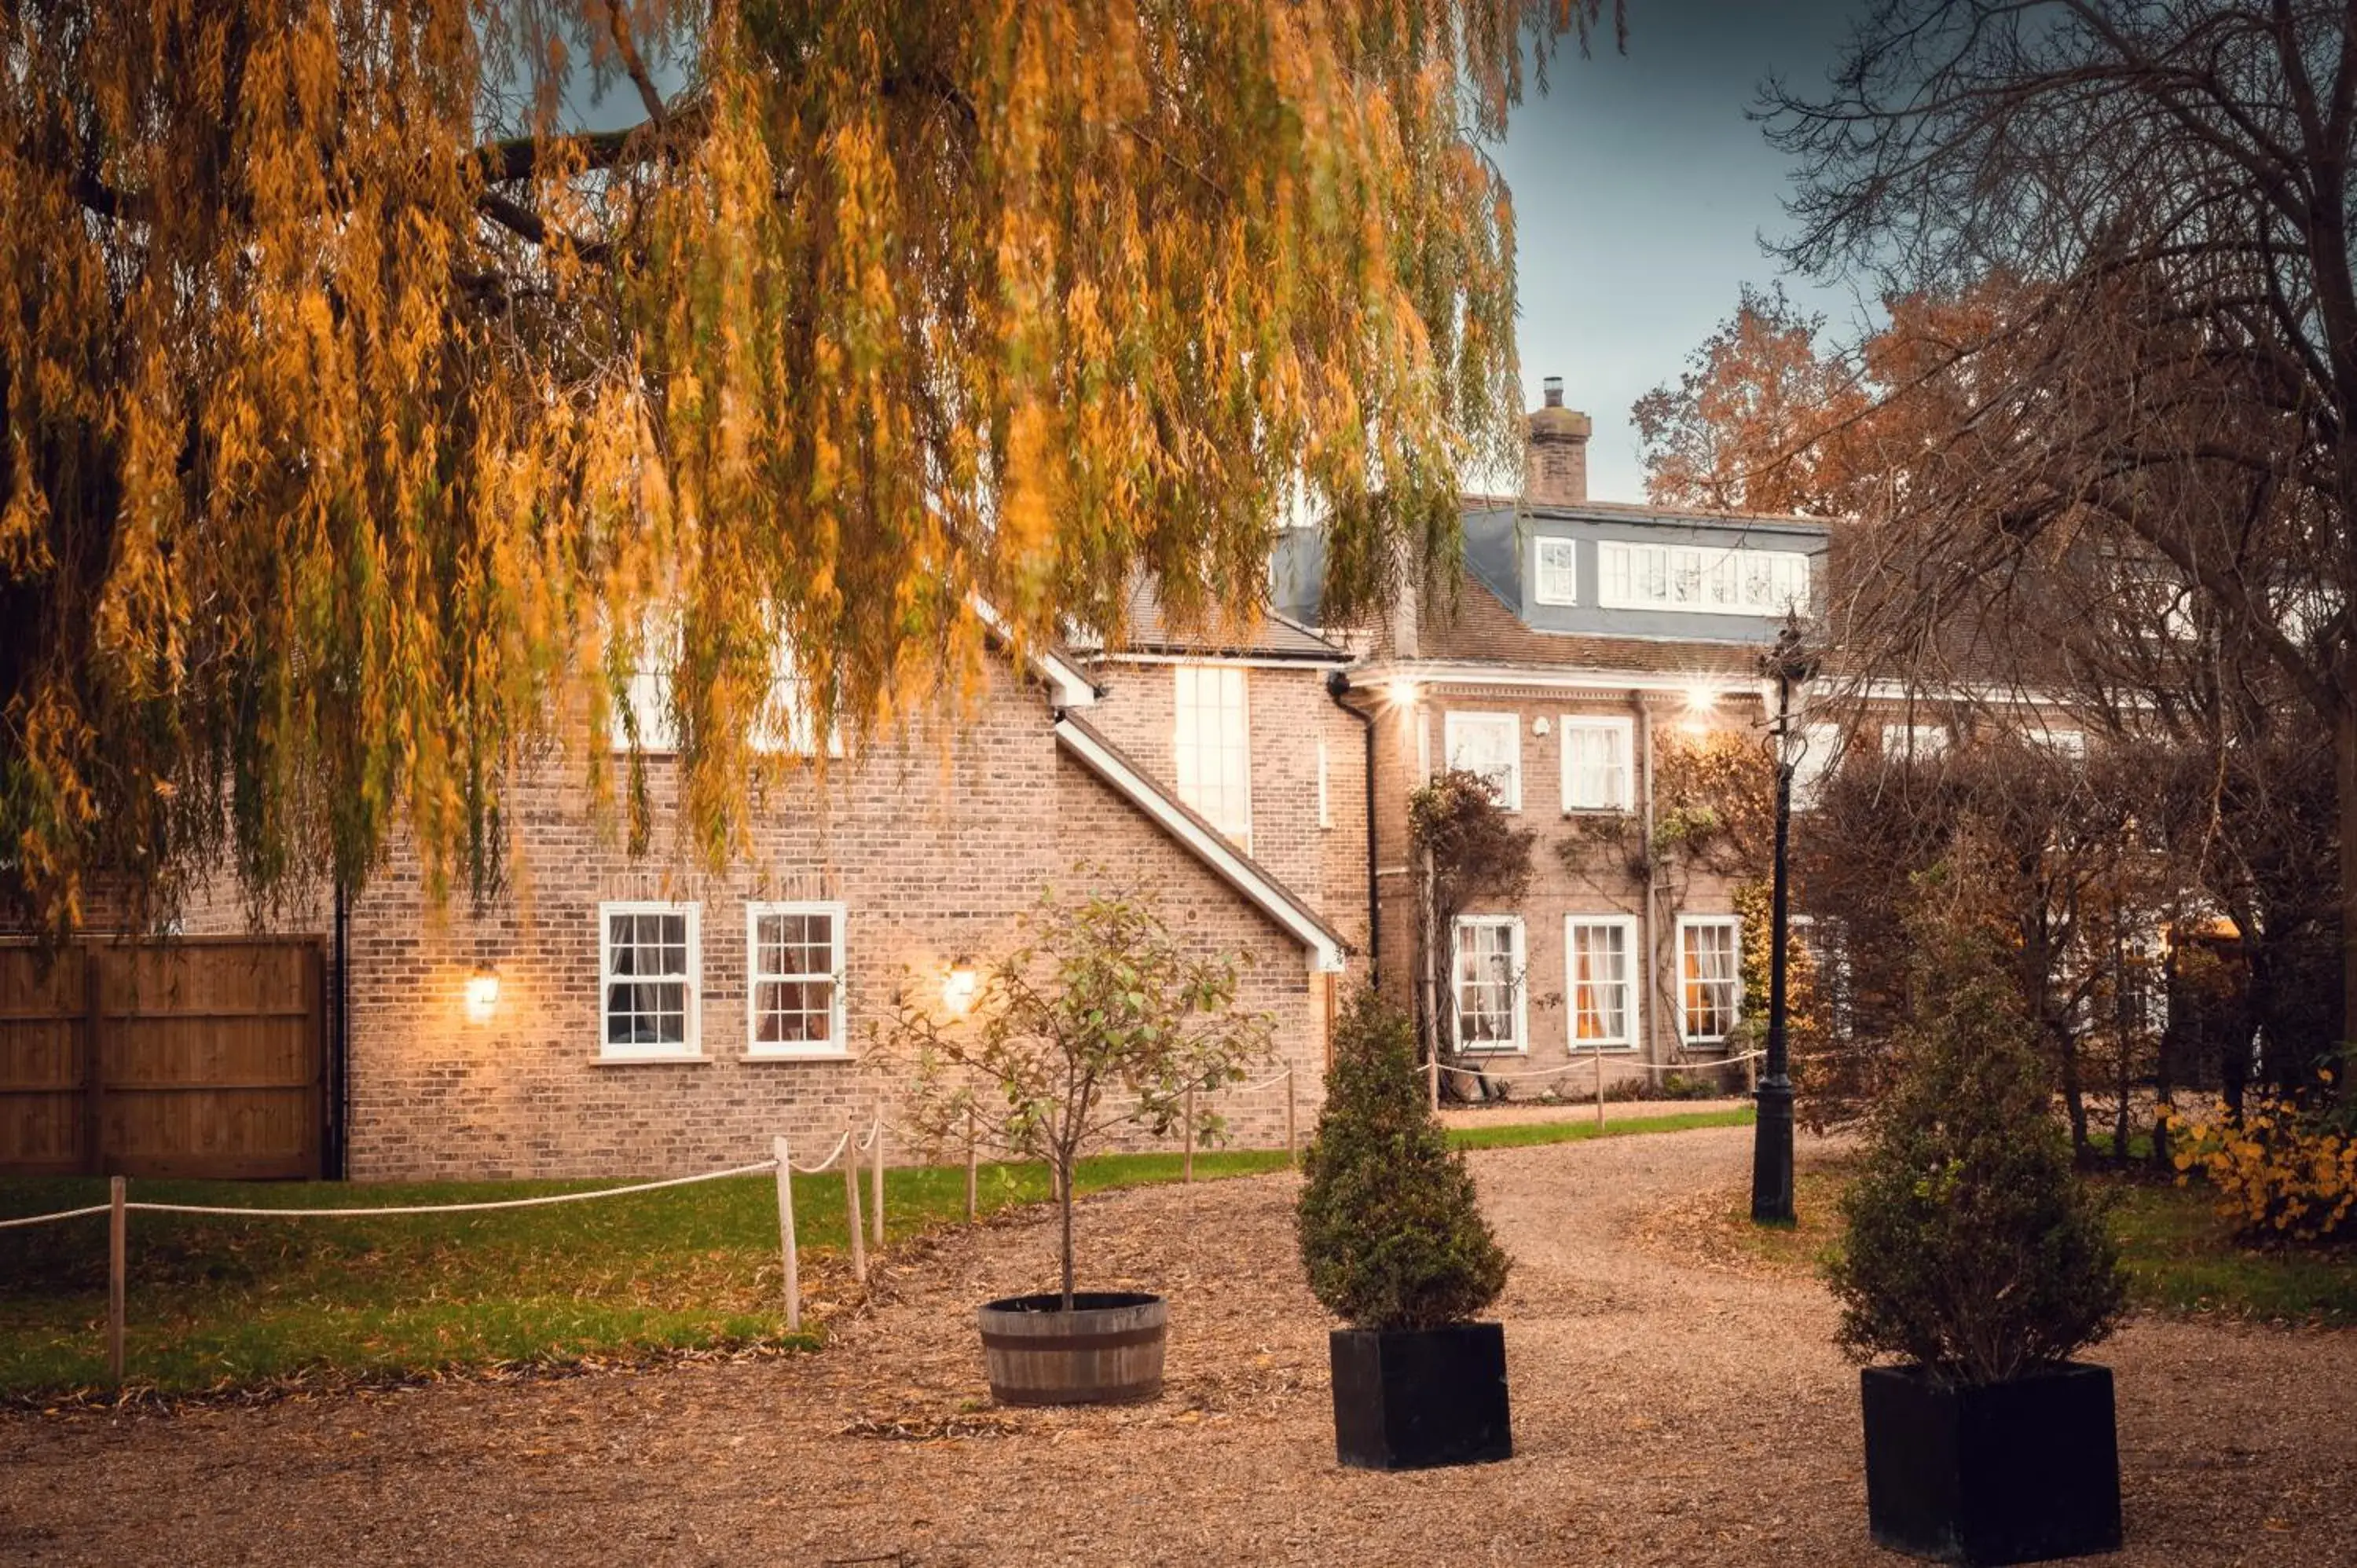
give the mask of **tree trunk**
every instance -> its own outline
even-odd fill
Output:
[[[1073,1195],[1074,1162],[1069,1155],[1060,1152],[1058,1159],[1060,1234],[1060,1268],[1063,1311],[1070,1312],[1074,1309],[1075,1273],[1073,1230]]]
[[[1433,1064],[1441,1061],[1441,1042],[1444,1032],[1438,1013],[1438,970],[1440,961],[1437,943],[1433,864],[1428,846],[1418,850],[1417,873],[1420,932],[1417,983],[1424,1030],[1425,1060]]]
[[[2058,1049],[2061,1082],[2065,1101],[2074,1155],[2083,1157],[2090,1149],[2089,1125],[2082,1079],[2078,1038],[2064,1018],[2053,1031]]]
[[[2349,1037],[2357,1026],[2357,693],[2352,693],[2344,680],[2335,719],[2336,792],[2343,1010],[2341,1055],[2334,1064],[2338,1094],[2345,1105],[2357,1105],[2357,1084],[2353,1084]]]
[[[2115,904],[2112,934],[2112,958],[2116,1057],[2113,1164],[2119,1168],[2126,1167],[2131,1130],[2132,1047],[2136,1035],[2128,984],[2125,937],[2119,914]]]

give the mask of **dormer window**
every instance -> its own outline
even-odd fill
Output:
[[[1534,599],[1539,605],[1569,606],[1577,604],[1577,586],[1576,545],[1573,540],[1543,538],[1534,541]]]
[[[1603,607],[1757,616],[1781,616],[1792,608],[1805,613],[1811,606],[1811,556],[1801,553],[1707,545],[1657,544],[1631,541],[1599,542],[1598,602]]]

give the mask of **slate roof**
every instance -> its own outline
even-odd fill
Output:
[[[1168,621],[1152,579],[1141,578],[1129,597],[1127,636],[1120,645],[1098,650],[1103,654],[1155,653],[1299,660],[1306,662],[1345,663],[1352,658],[1351,652],[1273,609],[1265,610],[1257,625],[1237,636],[1231,628],[1199,633],[1183,632]]]

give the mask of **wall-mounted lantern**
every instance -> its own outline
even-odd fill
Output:
[[[496,967],[487,962],[477,965],[465,983],[465,1005],[468,1019],[477,1022],[488,1021],[496,1008],[500,993],[500,977]]]
[[[945,975],[943,984],[943,1001],[948,1011],[954,1016],[963,1016],[971,1010],[978,993],[979,978],[971,957],[961,956],[952,962]]]

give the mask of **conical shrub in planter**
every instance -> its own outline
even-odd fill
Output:
[[[2124,1304],[2124,1283],[2101,1206],[2077,1177],[2042,1062],[1996,951],[1978,936],[1930,935],[1916,1018],[1899,1042],[1910,1065],[1877,1115],[1861,1174],[1844,1197],[1846,1247],[1828,1273],[1844,1311],[1838,1339],[1857,1360],[1900,1358],[1900,1365],[1867,1365],[1861,1372],[1870,1525],[1878,1544],[1921,1556],[1974,1565],[2022,1563],[2117,1549],[2122,1535],[2111,1372],[2071,1359],[2111,1332]]]
[[[1469,1172],[1426,1105],[1408,1019],[1368,990],[1354,998],[1338,1023],[1324,1107],[1307,1155],[1297,1227],[1312,1292],[1350,1326],[1329,1336],[1338,1455],[1346,1466],[1390,1470],[1510,1458],[1511,1425],[1501,1326],[1472,1321],[1502,1290],[1509,1262],[1481,1214]]]

